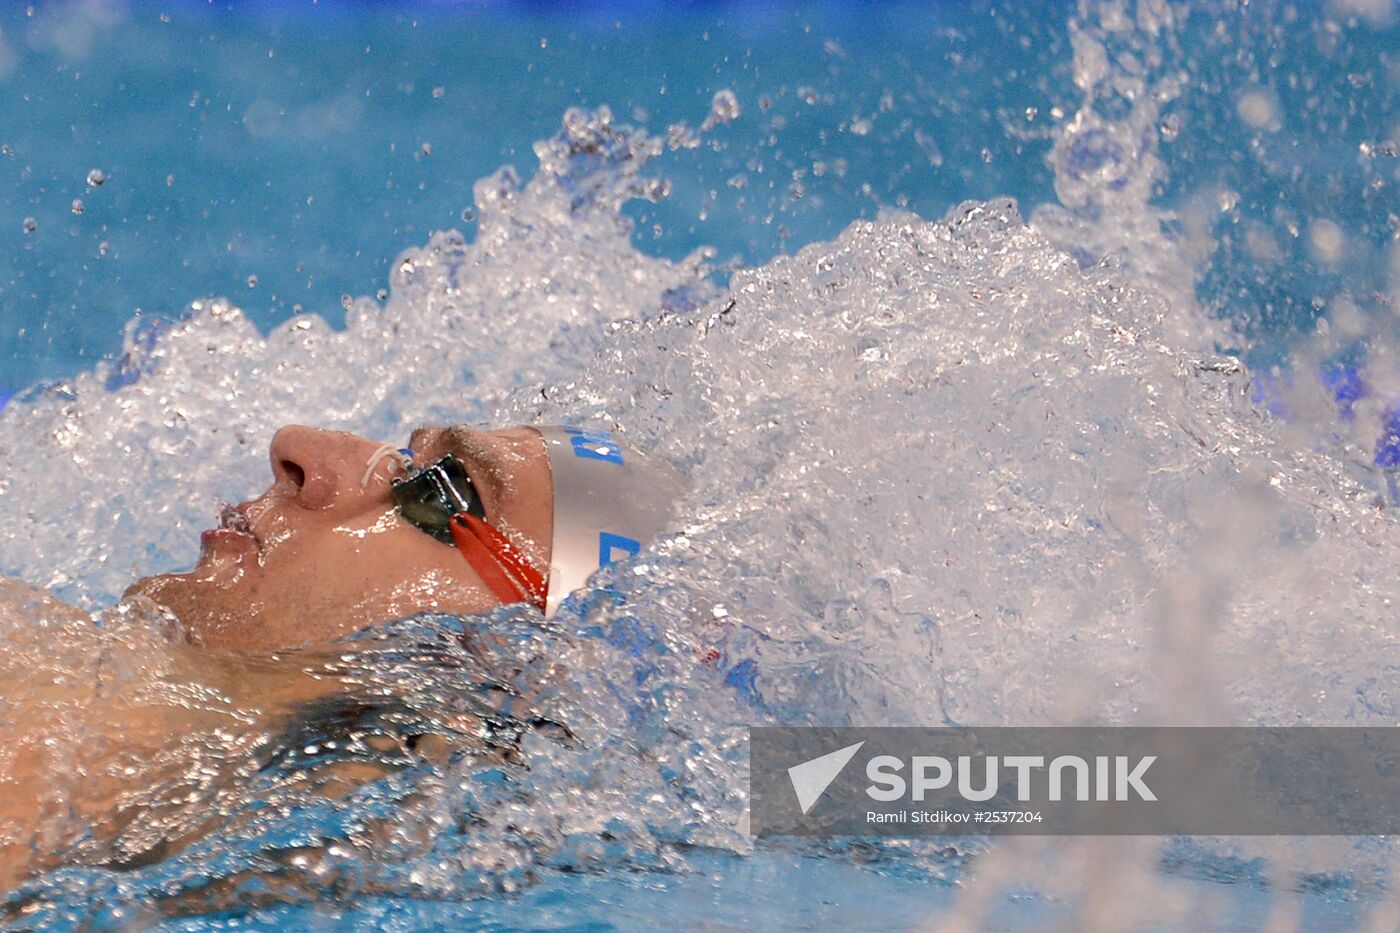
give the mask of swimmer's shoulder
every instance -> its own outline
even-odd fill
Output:
[[[60,600],[48,591],[18,579],[0,577],[0,632],[14,625],[31,625],[38,622],[50,623],[89,622],[90,618],[87,613]]]

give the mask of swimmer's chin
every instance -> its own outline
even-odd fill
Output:
[[[202,643],[191,627],[197,618],[187,590],[191,574],[161,574],[138,579],[122,593],[120,602],[145,608],[154,614],[160,614],[168,616],[178,623],[186,641],[192,644]]]
[[[163,606],[165,605],[161,597],[162,592],[168,589],[171,584],[176,578],[187,576],[189,574],[160,574],[152,576],[140,578],[135,581],[122,593],[121,602],[137,601],[144,598]]]

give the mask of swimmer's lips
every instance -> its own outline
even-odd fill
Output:
[[[201,548],[203,552],[219,549],[235,552],[247,551],[257,553],[261,548],[261,543],[253,530],[247,515],[247,502],[235,507],[226,506],[221,514],[219,527],[204,531],[201,536]]]

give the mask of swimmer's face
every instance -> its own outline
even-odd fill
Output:
[[[269,448],[274,484],[259,498],[240,506],[251,534],[228,527],[204,533],[199,563],[189,573],[160,575],[137,581],[126,594],[146,596],[169,609],[181,620],[193,642],[213,647],[264,650],[319,645],[373,623],[431,610],[461,614],[484,610],[500,604],[459,552],[404,521],[396,511],[390,481],[403,475],[397,457],[382,457],[363,481],[379,443],[345,433],[289,425],[277,432]],[[542,438],[529,427],[483,432],[456,428],[419,430],[410,441],[418,465],[434,462],[450,451],[463,461],[484,505],[487,520],[505,533],[535,567],[547,575],[553,509],[550,470]]]

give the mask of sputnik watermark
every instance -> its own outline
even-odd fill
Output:
[[[906,781],[902,774],[906,762],[894,755],[882,755],[871,758],[867,764],[867,777],[873,782],[865,791],[874,800],[889,802],[909,796],[913,801],[922,802],[928,793],[950,787],[956,772],[956,791],[963,800],[979,802],[992,800],[1000,791],[999,774],[1002,768],[1015,772],[1016,800],[1024,802],[1032,799],[1033,780],[1038,777],[1046,783],[1046,799],[1053,801],[1072,799],[1079,801],[1128,801],[1134,793],[1139,800],[1154,801],[1158,798],[1143,781],[1145,773],[1156,760],[1156,755],[1143,756],[1134,761],[1128,756],[1095,756],[1092,768],[1094,779],[1090,780],[1091,766],[1083,757],[1063,754],[1046,763],[1045,757],[1032,755],[984,756],[980,758],[981,786],[974,786],[979,759],[965,755],[956,757],[956,766],[945,757],[915,755],[910,762],[911,779]],[[1065,797],[1066,784],[1072,785],[1072,797]]]
[[[859,742],[842,749],[811,759],[787,770],[803,814],[807,814],[864,743]]]
[[[1138,800],[1151,801],[1158,799],[1143,779],[1157,757],[1151,754],[1134,760],[1126,756],[1095,756],[1092,765],[1081,756],[1061,755],[1047,762],[1045,756],[959,756],[953,761],[941,756],[915,755],[908,761],[893,755],[878,755],[866,761],[867,795],[873,800],[887,803],[907,798],[922,803],[928,794],[953,786],[964,801],[983,802],[995,798],[1000,790],[999,776],[1003,769],[1015,773],[1016,801],[1031,801],[1036,778],[1046,782],[1046,800],[1127,801],[1135,795]],[[807,814],[864,743],[860,742],[793,766],[787,770],[803,814]],[[907,814],[870,814],[869,822],[910,822]],[[960,821],[951,815],[932,822]],[[980,787],[975,784],[980,769]],[[903,776],[907,766],[910,778]]]
[[[1400,834],[1400,728],[1050,728],[928,729],[906,728],[754,728],[751,732],[751,831],[757,834],[829,835],[834,834],[914,835],[948,833],[1219,835]]]

